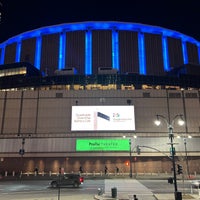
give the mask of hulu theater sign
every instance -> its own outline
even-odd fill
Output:
[[[128,151],[130,150],[129,139],[77,139],[76,142],[76,151]]]

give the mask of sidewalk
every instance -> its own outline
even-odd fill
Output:
[[[105,181],[105,190],[103,194],[101,195],[95,195],[94,199],[99,200],[134,200],[134,194],[138,200],[175,200],[174,193],[166,194],[153,194],[153,192],[138,181],[134,179],[107,179]],[[197,192],[194,194],[182,194],[182,198],[183,200],[200,199],[200,197]],[[115,191],[115,193],[112,192]],[[114,189],[116,190],[111,190]]]
[[[149,199],[156,200],[173,200],[175,199],[174,194],[155,194],[151,197],[145,196],[140,195],[142,196],[137,195],[135,196],[139,199],[137,200],[151,200]],[[95,195],[94,199],[97,200],[134,200],[133,196],[123,196],[119,195],[117,198],[113,198],[110,196],[103,195],[101,196]],[[197,199],[199,200],[200,198],[198,195],[193,195],[189,194],[191,195],[182,195],[182,199],[185,200],[190,200],[194,199],[193,200]]]

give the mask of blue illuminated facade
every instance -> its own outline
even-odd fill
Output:
[[[85,35],[84,69],[85,75],[91,75],[93,72],[92,62],[93,50],[93,30],[110,30],[112,34],[112,39],[111,43],[112,48],[111,52],[112,56],[111,60],[112,62],[112,67],[121,72],[120,58],[119,31],[136,32],[138,33],[138,46],[139,74],[146,75],[148,66],[147,61],[147,53],[145,43],[145,34],[152,34],[161,36],[162,40],[162,50],[163,70],[166,72],[170,70],[169,48],[167,40],[168,37],[177,39],[181,41],[182,45],[182,50],[183,64],[189,64],[187,42],[197,47],[198,60],[196,64],[200,64],[200,42],[191,37],[185,35],[179,32],[156,26],[153,26],[136,23],[110,22],[85,22],[62,24],[40,28],[38,29],[26,32],[11,38],[4,42],[0,44],[0,64],[6,64],[5,59],[6,53],[5,48],[12,44],[16,44],[16,49],[15,62],[21,62],[20,57],[21,55],[22,41],[34,38],[36,39],[35,51],[34,64],[38,69],[41,69],[41,63],[42,41],[44,35],[55,34],[59,34],[59,39],[58,66],[55,66],[59,69],[65,68],[67,61],[66,54],[68,53],[65,46],[68,41],[66,34],[67,32],[80,31],[84,31]]]

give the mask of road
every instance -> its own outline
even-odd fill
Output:
[[[74,188],[70,186],[60,189],[60,194],[58,188],[54,189],[49,187],[49,180],[26,180],[0,181],[0,199],[3,200],[19,200],[17,199],[26,200],[31,199],[36,200],[40,199],[45,200],[58,200],[75,199],[88,200],[93,199],[94,195],[98,193],[98,188],[104,188],[104,179],[98,180],[90,180],[86,179],[83,185],[78,188]],[[174,193],[174,185],[167,182],[167,180],[138,180],[148,188],[154,193]],[[190,181],[185,181],[183,185],[182,181],[178,181],[178,188],[180,192],[184,193],[190,193]]]
[[[0,184],[0,199],[3,200],[8,200],[25,199],[34,198],[34,199],[46,197],[50,197],[54,199],[59,199],[58,194],[59,196],[59,191],[57,188],[53,188],[49,187],[49,181],[47,180],[22,180],[20,181],[1,181]],[[79,195],[81,196],[85,194],[90,195],[92,198],[96,193],[97,195],[98,187],[104,187],[104,180],[85,180],[84,184],[82,185],[78,188],[74,188],[71,186],[65,187],[60,189],[60,200],[62,200],[62,196],[66,196]]]

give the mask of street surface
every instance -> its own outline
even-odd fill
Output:
[[[59,199],[58,194],[59,196],[59,189],[57,188],[53,188],[49,187],[49,182],[51,181],[45,180],[24,180],[20,181],[1,181],[0,184],[0,199],[3,200],[13,200],[20,199],[37,198],[50,197],[55,199]],[[97,180],[99,181],[91,180],[85,180],[84,184],[82,185],[78,188],[74,188],[71,186],[60,188],[60,200],[62,199],[62,196],[66,196],[79,195],[88,194],[91,196],[95,196],[93,195],[97,194],[98,187],[103,187],[104,180]]]
[[[79,187],[81,188],[73,188],[72,186],[68,186],[60,189],[56,188],[54,189],[49,187],[49,180],[12,180],[0,181],[0,200],[17,200],[19,199],[24,200],[30,199],[39,200],[62,200],[62,197],[64,200],[69,199],[69,200],[73,199],[92,200],[94,196],[98,193],[98,188],[102,188],[104,190],[105,183],[105,179],[99,179],[93,180],[85,179],[84,184]],[[167,180],[137,180],[142,184],[149,189],[154,193],[162,193],[160,194],[169,193],[174,193],[174,185],[167,182]],[[182,181],[178,181],[178,190],[183,193],[191,193],[191,187],[190,189],[191,184],[189,180],[188,180],[183,183]]]

